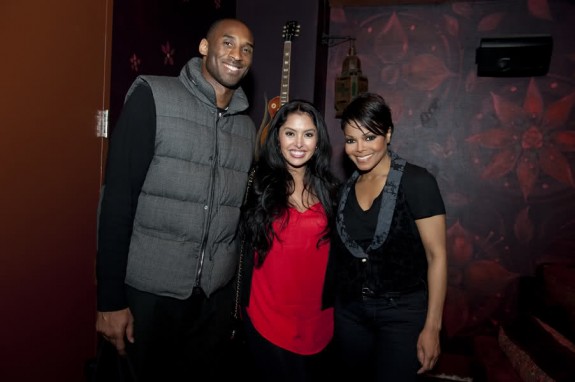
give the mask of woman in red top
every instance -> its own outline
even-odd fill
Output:
[[[322,309],[322,294],[329,249],[329,235],[335,212],[338,181],[330,171],[331,148],[325,123],[321,115],[313,105],[305,101],[295,100],[284,105],[272,119],[266,139],[261,148],[252,187],[247,199],[241,226],[241,235],[246,247],[243,266],[242,301],[248,344],[255,361],[254,368],[263,381],[311,381],[325,378],[325,370],[321,370],[327,347],[333,336],[333,308]]]

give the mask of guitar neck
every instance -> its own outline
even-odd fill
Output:
[[[280,102],[281,107],[289,101],[289,92],[290,72],[291,50],[291,41],[285,41],[284,44],[283,56],[282,73],[281,79]]]

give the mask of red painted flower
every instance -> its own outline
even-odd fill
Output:
[[[530,195],[541,171],[558,181],[575,188],[575,182],[569,162],[562,152],[575,152],[575,131],[559,130],[567,127],[567,123],[575,101],[575,92],[568,95],[544,108],[543,99],[533,77],[529,84],[523,105],[518,105],[492,93],[493,106],[499,125],[467,138],[468,142],[477,144],[484,148],[498,150],[481,174],[484,179],[495,179],[500,178],[515,170],[522,193],[525,199]]]
[[[171,48],[169,41],[165,43],[167,44],[161,45],[162,52],[165,54],[164,61],[164,65],[168,65],[172,66],[174,65],[174,61],[173,57],[175,52],[175,49]]]
[[[457,335],[475,330],[479,327],[504,319],[507,313],[505,306],[511,296],[506,288],[517,278],[517,274],[507,270],[501,260],[506,254],[505,240],[492,230],[484,233],[464,228],[458,220],[447,230],[448,280],[448,285],[445,305],[443,326],[448,337],[453,337]]]
[[[141,62],[140,58],[139,58],[134,52],[130,58],[131,69],[136,72],[138,73]]]

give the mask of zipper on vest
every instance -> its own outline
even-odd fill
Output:
[[[214,196],[215,180],[219,158],[218,155],[218,122],[224,113],[218,112],[216,116],[214,144],[214,156],[211,169],[210,184],[208,203],[208,212],[206,217],[204,234],[201,247],[199,264],[196,276],[196,286],[201,287],[201,281],[204,262],[206,245],[210,230],[211,222],[211,216],[214,203]]]

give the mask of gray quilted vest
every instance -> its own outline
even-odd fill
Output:
[[[243,90],[237,89],[227,111],[222,113],[216,109],[214,89],[200,76],[199,59],[193,59],[182,71],[180,77],[140,76],[131,89],[144,81],[151,87],[155,100],[157,120],[155,150],[138,202],[129,252],[126,283],[137,289],[160,295],[183,299],[189,297],[194,286],[200,286],[208,296],[232,280],[238,261],[237,228],[255,141],[255,126],[247,115],[241,114],[248,106]]]

